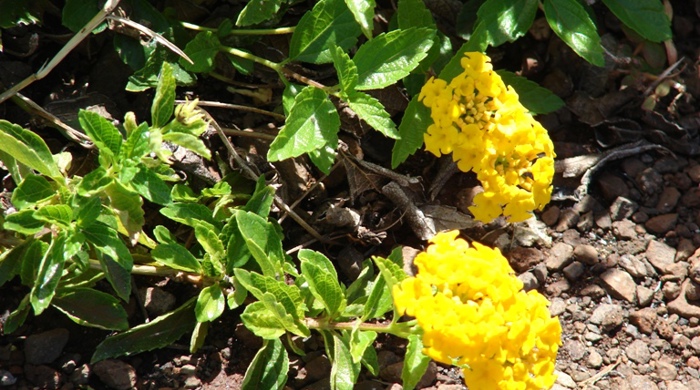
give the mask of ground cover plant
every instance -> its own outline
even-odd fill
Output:
[[[3,323],[3,333],[13,333],[32,314],[37,316],[52,306],[80,325],[116,331],[96,347],[91,362],[165,347],[189,335],[191,352],[203,346],[209,329],[225,310],[239,310],[242,323],[264,342],[244,376],[243,388],[282,388],[288,380],[289,353],[305,355],[295,340],[319,331],[331,363],[331,388],[352,388],[363,368],[376,376],[378,367],[374,341],[381,332],[408,339],[402,377],[404,388],[416,386],[431,359],[461,368],[466,384],[474,388],[549,389],[562,330],[557,319],[550,316],[545,298],[535,291],[526,292],[500,251],[434,229],[419,237],[431,242],[415,259],[416,275],[407,277],[400,248],[364,261],[355,280],[341,284],[335,264],[318,249],[285,250],[286,233],[274,213],[287,213],[317,241],[327,240],[285,204],[265,175],[252,169],[214,118],[198,108],[198,99],[176,103],[177,86],[193,86],[201,76],[230,80],[221,69],[256,78],[256,67],[266,67],[284,87],[280,110],[285,123],[271,139],[264,157],[270,163],[305,157],[326,176],[342,163],[341,116],[344,105],[381,137],[394,140],[389,165],[395,170],[422,146],[433,155],[451,154],[458,170],[474,173],[483,190],[475,196],[470,210],[475,219],[488,224],[499,217],[510,223],[525,221],[550,201],[555,155],[551,139],[533,114],[552,112],[564,104],[554,94],[510,72],[494,70],[485,50],[523,37],[539,12],[562,41],[595,66],[604,65],[604,52],[589,8],[576,0],[526,1],[469,1],[462,6],[457,31],[467,41],[456,51],[422,0],[400,0],[388,23],[376,27],[375,2],[321,0],[305,11],[293,27],[278,25],[297,4],[280,1],[250,1],[234,19],[225,18],[215,27],[206,27],[177,13],[177,8],[158,9],[146,1],[66,2],[61,11],[62,24],[82,38],[129,26],[150,39],[147,43],[126,35],[114,35],[112,43],[121,60],[134,70],[125,89],[153,93],[147,121],[128,111],[118,125],[90,110],[79,110],[76,129],[57,119],[52,122],[80,145],[94,149],[78,173],[74,155],[67,151],[53,152],[38,133],[0,119],[0,158],[14,185],[3,213],[3,250],[0,256],[0,286],[18,277],[28,292]],[[124,305],[132,293],[132,275],[156,275],[196,286],[199,292],[171,311],[146,323],[130,326]],[[607,0],[603,2],[627,28],[649,46],[671,39],[669,20],[659,1],[628,2]],[[197,187],[179,175],[173,165],[179,152],[203,164],[209,159],[225,173],[219,182]],[[3,28],[40,22],[52,9],[41,2],[1,2]],[[411,97],[398,127],[382,102],[367,92],[401,85]],[[290,33],[288,52],[277,62],[253,53],[258,38]],[[80,41],[73,40],[35,75],[7,90],[1,98],[20,100],[22,88],[47,75]],[[328,86],[298,68],[331,64],[335,77]],[[219,138],[227,155],[212,153],[203,135]],[[172,226],[186,226],[187,236],[173,234]],[[264,99],[263,88],[247,94]],[[112,12],[121,5],[130,18]]]

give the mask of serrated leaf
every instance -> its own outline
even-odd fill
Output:
[[[371,331],[362,331],[355,329],[351,332],[350,344],[349,342],[351,356],[354,363],[361,363],[363,357],[367,349],[370,348],[377,336],[377,332]]]
[[[17,186],[12,193],[11,202],[18,210],[20,210],[26,207],[32,206],[41,201],[56,195],[56,191],[48,181],[43,176],[35,175],[29,175]]]
[[[538,0],[514,0],[510,1],[496,0],[486,0],[477,13],[477,21],[469,42],[472,51],[484,51],[488,45],[494,46],[498,46],[506,42],[511,42],[525,34],[531,26],[538,8]]]
[[[129,80],[125,89],[130,92],[141,92],[157,86],[158,80],[158,75],[164,62],[168,62],[172,66],[174,75],[178,85],[190,86],[195,84],[196,78],[186,70],[177,62],[179,57],[159,44],[151,53],[147,59],[145,65],[129,76]],[[182,63],[189,64],[184,58]],[[153,19],[144,19],[146,20],[153,21]]]
[[[171,201],[171,189],[161,177],[157,175],[155,171],[144,166],[140,165],[136,174],[129,183],[139,194],[154,203],[161,205],[168,205]]]
[[[429,126],[432,122],[430,115],[430,109],[418,100],[417,95],[412,98],[407,107],[398,130],[400,138],[396,142],[392,150],[392,160],[391,164],[393,169],[397,167],[424,144],[424,134]]]
[[[45,205],[34,213],[35,218],[44,222],[58,225],[64,228],[68,228],[73,218],[73,212],[69,205],[58,204],[56,205]]]
[[[220,227],[220,222],[214,219],[212,210],[203,204],[193,203],[174,203],[160,209],[160,213],[176,222],[178,222],[193,227],[198,223],[205,222],[210,224],[216,227]]]
[[[274,278],[278,278],[284,275],[283,267],[284,259],[284,251],[282,247],[282,239],[277,233],[273,225],[262,217],[254,213],[240,211],[236,213],[236,223],[247,248],[260,267],[264,275]]]
[[[174,343],[186,333],[191,331],[196,323],[194,308],[196,298],[192,298],[179,308],[167,314],[160,316],[148,323],[137,326],[123,333],[109,337],[98,345],[91,359],[91,364],[109,358],[132,355],[138,353],[166,347]]]
[[[262,348],[257,353],[247,370],[243,380],[242,389],[245,390],[270,389],[283,389],[286,383],[289,366],[289,361],[287,352],[279,338],[275,338],[270,340],[264,340]]]
[[[101,9],[101,3],[97,0],[67,0],[63,8],[61,21],[63,25],[72,31],[77,32],[83,28]],[[93,33],[98,33],[102,31],[106,28],[106,23],[104,22],[93,30]]]
[[[327,312],[330,319],[335,318],[339,313],[343,311],[346,305],[345,297],[342,289],[338,281],[338,276],[335,268],[328,258],[321,253],[306,249],[299,250],[298,256],[301,263],[301,271],[309,286],[311,292],[315,298],[322,302]]]
[[[217,36],[212,31],[207,31],[198,33],[193,40],[187,43],[184,51],[194,63],[192,64],[181,58],[179,64],[186,70],[198,73],[206,73],[211,72],[214,68],[214,61],[216,56],[220,49],[221,44]]]
[[[370,290],[361,318],[364,320],[381,317],[388,311],[392,309],[393,302],[390,288],[388,288],[385,279],[380,273],[375,279]]]
[[[325,144],[322,148],[312,151],[308,153],[309,158],[316,167],[322,172],[327,175],[330,174],[330,171],[335,161],[337,154],[336,150],[338,145],[337,140],[338,139],[334,139],[331,144]]]
[[[120,149],[123,142],[122,136],[118,129],[110,122],[105,118],[95,112],[80,109],[78,116],[82,128],[85,132],[95,144],[99,150],[101,154],[105,154],[112,158],[119,155]]]
[[[131,293],[131,280],[132,276],[129,269],[127,270],[120,264],[111,257],[105,254],[101,251],[96,251],[97,258],[108,281],[116,293],[118,297],[127,302],[129,301],[129,297]]]
[[[63,253],[66,236],[64,232],[55,237],[50,244],[40,262],[35,280],[30,293],[30,301],[34,311],[35,315],[41,314],[49,305],[55,294],[55,290],[62,275],[63,266],[66,260]]]
[[[106,169],[103,167],[97,167],[97,168],[83,177],[78,184],[77,189],[77,193],[81,196],[88,197],[96,194],[102,191],[113,182],[114,179],[108,175]]]
[[[151,256],[157,261],[171,268],[187,272],[197,273],[201,272],[201,266],[199,262],[192,253],[183,246],[176,242],[168,242],[157,245],[151,252]]]
[[[353,93],[358,81],[358,73],[355,64],[346,52],[341,47],[334,47],[331,51],[332,60],[338,76],[341,91],[347,94]]]
[[[657,0],[603,0],[603,3],[626,25],[646,39],[655,42],[661,42],[672,38],[672,32],[670,26],[670,21],[664,11],[664,7],[661,1]]]
[[[63,291],[53,299],[52,305],[62,312],[79,325],[99,328],[109,330],[126,330],[129,326],[126,312],[117,299],[106,293],[89,288],[78,288],[67,291]]]
[[[406,278],[407,276],[401,267],[389,259],[378,257],[373,257],[372,259],[375,263],[386,283],[386,288],[390,291],[392,290],[394,285],[399,284],[402,280]]]
[[[223,244],[219,238],[217,232],[208,224],[195,224],[195,237],[206,253],[217,259],[223,257],[225,249]]]
[[[363,92],[355,91],[347,95],[347,102],[349,106],[359,117],[376,130],[380,132],[389,138],[396,139],[401,138],[393,121],[381,102],[373,97]]]
[[[17,125],[11,123],[5,120],[0,119],[0,150],[8,154],[20,163],[45,175],[50,177],[58,182],[62,182],[63,177],[46,143],[36,134]]]
[[[118,181],[113,181],[109,186],[105,187],[105,193],[109,199],[111,208],[115,211],[129,238],[132,240],[139,234],[145,222],[145,213],[143,209],[143,200],[138,194],[128,189]]]
[[[544,1],[544,10],[547,21],[554,32],[570,47],[579,55],[592,64],[602,67],[605,63],[603,55],[603,50],[597,30],[596,25],[584,8],[577,0]]]
[[[518,94],[520,102],[531,112],[538,114],[546,114],[557,110],[564,106],[565,102],[551,91],[526,78],[504,70],[496,71],[505,83],[513,87]]]
[[[405,77],[418,66],[421,60],[426,57],[428,51],[432,45],[436,30],[425,28],[417,28],[413,27],[403,30],[396,30],[382,34],[367,42],[358,49],[353,59],[358,71],[358,79],[357,90],[379,89],[393,84]]]
[[[320,0],[310,12],[306,12],[297,25],[290,42],[289,56],[290,60],[294,60],[318,64],[331,62],[330,50],[335,46],[340,46],[343,50],[347,50],[354,46],[361,31],[360,27],[355,20],[353,15],[343,0]]]
[[[129,132],[126,140],[121,149],[122,157],[125,160],[132,160],[137,161],[150,152],[149,143],[149,139],[150,129],[147,123],[143,122],[130,132]]]
[[[398,2],[396,18],[397,17],[398,29],[407,29],[413,27],[428,27],[432,29],[436,28],[435,22],[430,11],[427,8],[423,0],[402,0]]]
[[[27,249],[35,241],[31,240],[27,240],[12,248],[7,250],[0,254],[0,288],[7,282],[13,279],[19,272],[21,268],[23,258]]]
[[[30,294],[26,294],[24,298],[20,302],[17,308],[9,314],[3,325],[3,334],[7,335],[12,333],[20,327],[24,322],[31,309],[30,302]]]
[[[269,162],[280,161],[298,156],[321,148],[337,139],[337,135],[340,125],[339,115],[336,109],[325,92],[319,89],[310,86],[303,89],[295,98],[293,108],[286,120],[285,125],[271,144],[267,155]]]
[[[162,136],[163,141],[168,141],[185,148],[207,159],[211,159],[211,153],[202,140],[198,137],[190,134],[179,132],[168,132]]]
[[[195,353],[204,345],[210,324],[209,322],[197,322],[193,330],[190,340],[190,347],[189,349],[190,353]]]
[[[75,211],[75,217],[76,223],[79,228],[83,228],[91,224],[96,221],[99,216],[102,209],[102,205],[100,197],[93,196],[88,198],[79,198],[77,209]]]
[[[226,300],[222,290],[219,284],[214,284],[204,288],[200,291],[195,308],[196,317],[198,322],[210,322],[221,316],[225,308]]]
[[[26,209],[6,216],[3,225],[3,229],[13,231],[27,235],[32,235],[37,233],[42,230],[44,226],[44,222],[34,217],[35,210],[30,209]]]
[[[408,336],[408,343],[401,375],[403,387],[408,390],[413,389],[424,375],[427,369],[431,359],[422,352],[423,346],[421,335],[413,334]]]
[[[367,39],[372,39],[374,11],[376,4],[374,0],[344,0],[348,8],[352,13],[356,21],[360,26],[363,33]]]
[[[275,16],[279,10],[282,2],[282,0],[250,0],[243,9],[236,20],[236,26],[247,26],[263,22],[268,20]]]
[[[172,116],[174,110],[175,94],[176,85],[172,67],[167,62],[163,62],[161,70],[158,79],[158,83],[156,88],[156,92],[151,107],[151,111],[152,127],[164,127]]]
[[[330,358],[333,364],[332,364],[330,380],[332,389],[343,390],[352,390],[359,374],[361,366],[360,363],[353,362],[347,338],[347,331],[345,331],[341,337],[334,333],[333,336],[333,346]]]
[[[260,216],[263,218],[267,218],[274,200],[275,188],[266,184],[265,178],[261,176],[256,183],[256,186],[253,194],[242,209],[245,211],[251,212]]]
[[[264,303],[258,301],[248,304],[240,317],[244,325],[257,336],[267,340],[277,339],[285,333],[286,331],[284,324],[275,314],[271,313]]]
[[[131,254],[124,242],[120,238],[116,230],[103,223],[98,221],[81,230],[81,232],[85,235],[86,239],[95,249],[103,254],[108,256],[126,271],[130,271],[133,266],[133,259]]]
[[[26,249],[22,254],[22,258],[19,269],[21,281],[23,285],[32,286],[36,281],[40,263],[45,256],[49,248],[49,244],[43,241],[35,240],[32,239]]]

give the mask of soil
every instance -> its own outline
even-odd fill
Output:
[[[528,289],[537,289],[551,300],[550,312],[560,318],[564,331],[556,368],[559,374],[555,389],[700,389],[700,83],[700,1],[672,1],[674,40],[665,45],[640,42],[598,3],[594,7],[607,54],[604,69],[586,64],[546,28],[535,28],[519,41],[489,50],[495,68],[515,71],[548,88],[565,100],[566,107],[538,118],[550,132],[558,157],[553,201],[531,221],[510,225],[500,221],[486,225],[470,223],[467,214],[474,177],[463,173],[446,175],[450,165],[420,150],[396,171],[402,176],[419,179],[408,189],[412,205],[431,211],[433,220],[462,229],[464,237],[501,248]],[[212,325],[204,346],[195,354],[188,353],[189,335],[171,347],[90,365],[95,346],[110,333],[77,325],[52,308],[37,318],[32,316],[13,334],[0,336],[0,389],[44,388],[145,389],[195,388],[239,389],[246,369],[262,342],[240,323],[240,311],[228,311]],[[395,200],[379,189],[397,179],[365,163],[388,167],[391,143],[350,115],[344,116],[341,140],[348,146],[341,165],[325,178],[304,159],[271,165],[264,160],[268,140],[235,136],[231,139],[264,174],[280,187],[279,195],[328,239],[321,245],[288,217],[283,222],[288,250],[302,245],[322,251],[337,263],[343,283],[352,282],[357,261],[374,254],[385,255],[398,244],[419,250],[424,247],[417,224],[406,217]],[[123,90],[131,70],[120,62],[110,42],[114,31],[94,36],[67,57],[48,77],[21,91],[24,95],[69,123],[80,107],[97,106],[119,121],[127,111],[135,111],[137,118],[147,119],[153,92],[128,93]],[[47,13],[43,24],[3,30],[0,58],[0,82],[11,86],[37,69],[61,47],[67,32],[55,14]],[[178,96],[274,109],[279,106],[283,86],[268,73],[258,69],[249,76],[233,76],[245,88],[269,88],[273,93],[270,103],[227,91],[217,79],[201,77],[195,86],[178,88]],[[134,282],[145,308],[134,297],[127,306],[132,326],[191,297],[197,290],[167,279],[136,277]],[[287,389],[327,389],[330,366],[319,337],[302,340],[307,356],[292,355]],[[362,371],[357,389],[399,389],[404,343],[391,337],[379,337],[377,344],[381,369],[379,378]],[[0,104],[0,117],[38,132],[54,151],[67,150],[89,166],[95,157],[13,103]],[[283,124],[257,114],[218,108],[206,108],[222,126],[273,133]],[[447,390],[464,388],[457,370],[432,363],[418,388]],[[15,279],[0,287],[0,326],[28,291]],[[399,122],[407,100],[401,89],[391,87],[375,93]],[[273,59],[287,46],[287,39],[272,38],[257,46],[258,55]],[[227,2],[211,1],[206,16],[216,26],[213,16],[236,15]],[[360,216],[360,223],[342,225],[328,210],[340,210]],[[333,69],[326,66],[298,71],[322,81]],[[288,25],[293,25],[308,4],[301,4],[288,13]],[[12,177],[2,179],[5,197],[15,188]],[[224,146],[211,139],[211,149],[227,160]],[[445,32],[454,37],[450,19],[440,19]],[[188,172],[206,183],[206,174]],[[380,4],[383,14],[391,11],[389,4]],[[547,25],[539,14],[535,26]]]

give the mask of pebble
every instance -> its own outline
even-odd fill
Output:
[[[621,196],[618,196],[615,200],[610,206],[609,211],[610,216],[613,221],[619,221],[630,217],[636,212],[639,207],[637,203],[631,200]]]
[[[658,202],[656,206],[656,210],[660,213],[665,214],[670,212],[674,210],[682,194],[674,187],[665,187],[660,196]]]
[[[573,389],[577,387],[577,385],[575,381],[571,378],[571,376],[566,373],[558,371],[555,370],[555,375],[557,375],[557,378],[555,383],[567,388]]]
[[[614,304],[600,304],[593,312],[589,319],[590,323],[601,326],[602,330],[607,332],[616,328],[622,324],[626,320],[628,316],[627,312],[620,305]]]
[[[597,350],[593,348],[589,350],[589,354],[586,363],[588,367],[592,368],[596,368],[596,369],[601,367],[603,363],[603,358]]]
[[[518,247],[507,253],[507,257],[510,264],[517,273],[522,273],[531,269],[544,260],[544,256],[540,250],[535,248]]]
[[[69,339],[70,332],[64,328],[57,328],[48,331],[31,335],[27,337],[24,346],[25,359],[28,364],[37,365],[50,363],[57,359],[61,354]]]
[[[644,307],[648,306],[652,303],[654,296],[654,290],[648,288],[640,285],[638,285],[636,290],[637,292],[638,307]]]
[[[529,272],[525,272],[525,273],[518,275],[518,279],[523,283],[523,290],[528,291],[536,289],[539,287],[539,283],[537,279],[533,273]]]
[[[582,276],[585,271],[585,267],[582,263],[578,261],[574,261],[563,269],[563,273],[566,278],[572,281],[576,281]],[[533,277],[534,279],[534,274]]]
[[[663,235],[665,234],[675,227],[678,219],[678,215],[676,212],[671,214],[664,214],[653,217],[646,221],[644,225],[647,230],[652,233],[659,235]]]
[[[700,206],[700,187],[696,187],[691,189],[684,194],[683,195],[680,200],[681,205],[688,208],[692,208]]]
[[[567,279],[562,279],[548,285],[545,290],[550,296],[557,297],[561,295],[564,292],[568,291],[571,287]]]
[[[559,218],[561,209],[556,205],[548,207],[541,215],[540,218],[546,225],[550,227],[554,226],[557,222]]]
[[[639,330],[641,332],[649,335],[653,332],[657,322],[657,316],[656,309],[650,308],[645,308],[640,310],[632,312],[629,318],[630,322],[636,326]]]
[[[8,386],[16,384],[17,378],[13,376],[11,372],[3,369],[0,369],[0,386]]]
[[[629,190],[624,180],[618,176],[608,172],[602,172],[599,176],[598,181],[599,187],[604,198],[610,203],[619,197],[629,197]]]
[[[100,361],[93,365],[93,371],[105,385],[117,390],[126,390],[130,389],[136,385],[137,379],[135,369],[127,363],[120,360],[110,359]]]
[[[572,246],[565,243],[559,242],[554,244],[550,251],[549,255],[545,261],[545,264],[548,270],[553,271],[559,271],[569,264],[573,260],[572,256],[574,251]]]
[[[634,303],[636,296],[636,284],[630,274],[620,269],[612,268],[604,272],[600,277],[602,281],[606,286],[611,295],[628,301]]]
[[[632,375],[628,380],[630,390],[658,390],[658,386],[651,379],[644,375]]]
[[[575,339],[571,340],[571,339],[565,342],[563,346],[563,350],[567,352],[570,358],[574,361],[581,360],[585,356],[586,352],[586,347],[584,343]]]
[[[661,273],[668,273],[667,268],[674,264],[675,254],[676,256],[676,250],[668,245],[662,242],[654,240],[650,240],[648,244],[645,254],[647,260]]]
[[[659,192],[660,188],[663,184],[663,177],[659,172],[652,168],[645,168],[636,178],[637,187],[647,194],[651,195]]]
[[[625,240],[629,240],[637,238],[637,233],[635,229],[636,224],[630,220],[626,219],[624,220],[612,222],[612,226],[613,232],[617,238]]]
[[[618,264],[628,272],[632,276],[636,278],[643,278],[649,276],[646,266],[644,262],[634,255],[628,254],[624,254],[618,259]]]
[[[675,380],[678,374],[677,368],[673,364],[662,361],[657,362],[656,372],[660,379],[667,381]]]
[[[56,389],[60,388],[63,382],[63,379],[60,373],[56,370],[46,365],[34,365],[28,364],[24,366],[24,375],[27,380],[36,386],[42,389]]]
[[[587,244],[581,244],[574,247],[573,255],[576,260],[588,265],[593,265],[599,262],[598,254],[598,250],[594,246]]]
[[[642,340],[637,339],[632,342],[625,350],[627,357],[634,362],[638,364],[646,364],[650,361],[651,357],[651,353],[649,352],[649,348],[646,342]]]
[[[175,307],[176,301],[176,297],[172,294],[158,287],[147,287],[145,288],[140,288],[138,291],[140,299],[148,313],[153,316],[159,316],[169,312]]]

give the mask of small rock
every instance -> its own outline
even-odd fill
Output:
[[[694,165],[688,169],[687,173],[691,180],[695,183],[700,183],[700,165]]]
[[[563,232],[575,226],[578,222],[579,218],[579,214],[573,209],[569,208],[561,211],[558,222],[554,229],[557,232]]]
[[[41,333],[35,334],[28,336],[25,342],[25,359],[28,364],[37,365],[50,363],[59,357],[68,341],[70,333],[66,328],[57,328]]]
[[[601,190],[601,192],[606,201],[611,202],[615,199],[619,197],[629,197],[629,190],[624,180],[620,177],[608,172],[602,172],[599,176],[598,181],[599,187]]]
[[[663,176],[659,172],[652,168],[646,168],[636,177],[636,181],[639,188],[647,194],[651,195],[659,192],[663,183]]]
[[[122,361],[113,359],[108,359],[96,363],[93,367],[94,372],[104,384],[117,390],[126,390],[130,389],[136,385],[137,379],[135,369],[130,365]]]
[[[597,249],[594,246],[586,244],[577,245],[574,249],[573,255],[575,259],[585,264],[589,265],[593,265],[599,262]]]
[[[632,221],[628,219],[624,219],[624,220],[612,222],[612,226],[613,232],[617,238],[627,240],[634,239],[637,237],[637,233],[635,229],[636,224]]]
[[[667,383],[667,389],[665,390],[688,390],[690,389],[686,385],[681,382],[677,381],[672,381]],[[698,387],[693,387],[696,388],[700,388]]]
[[[656,269],[662,273],[668,273],[667,270],[674,262],[676,250],[668,245],[662,242],[654,240],[650,240],[645,253],[647,259]]]
[[[683,261],[688,259],[692,255],[696,248],[691,239],[683,238],[678,242],[677,249],[675,261]]]
[[[562,299],[558,297],[556,297],[551,300],[549,308],[550,314],[551,316],[555,317],[560,315],[565,312],[566,308],[566,302]]]
[[[539,283],[537,279],[533,273],[531,272],[525,272],[525,273],[518,275],[518,279],[523,283],[523,290],[528,291],[539,288]]]
[[[510,264],[516,272],[521,273],[526,272],[544,260],[544,256],[540,250],[535,248],[518,247],[507,253],[507,257]]]
[[[554,226],[557,222],[559,218],[560,214],[560,208],[557,206],[550,206],[540,215],[541,219],[546,225],[550,227]]]
[[[609,210],[610,216],[613,221],[619,221],[630,217],[636,212],[639,207],[637,203],[626,198],[621,196],[616,198],[614,202],[611,205]]]
[[[61,387],[63,380],[61,375],[57,370],[45,365],[35,365],[27,364],[24,368],[24,374],[27,380],[36,386],[43,389],[57,389]]]
[[[581,277],[585,271],[585,266],[581,262],[575,261],[564,268],[563,273],[566,278],[572,281],[574,281]]]
[[[657,320],[657,314],[655,309],[651,308],[645,308],[640,310],[632,312],[629,318],[631,323],[635,325],[639,330],[641,332],[648,335],[652,333],[655,327]]]
[[[632,276],[636,278],[644,278],[648,276],[647,268],[643,261],[642,261],[634,255],[628,254],[624,254],[618,259],[618,264],[628,272]]]
[[[651,304],[654,296],[654,290],[648,288],[640,285],[637,285],[637,298],[639,307],[645,307]]]
[[[580,290],[580,294],[583,296],[592,297],[590,298],[597,299],[603,297],[605,294],[605,290],[600,286],[596,284],[591,284],[584,287],[584,288]]]
[[[665,187],[660,196],[657,204],[656,209],[659,213],[664,214],[671,212],[676,206],[681,196],[680,192],[674,187]]]
[[[632,156],[634,157],[627,158],[622,161],[621,166],[623,170],[627,176],[633,178],[638,176],[643,170],[647,168],[644,162],[640,161],[640,159],[636,156]]]
[[[8,386],[16,384],[17,378],[13,376],[11,372],[3,369],[0,369],[0,386]]]
[[[648,220],[644,225],[647,230],[655,234],[662,235],[668,232],[674,228],[677,222],[678,218],[678,214],[674,213],[672,214],[664,214],[653,217]]]
[[[662,290],[663,294],[666,300],[669,301],[675,300],[680,295],[681,291],[681,286],[676,282],[667,282],[663,284]]]
[[[614,329],[620,326],[625,321],[628,316],[627,312],[619,305],[615,304],[600,304],[593,312],[589,320],[590,323],[600,326],[606,332]]]
[[[85,385],[89,383],[90,376],[92,371],[88,364],[84,364],[75,369],[71,374],[69,378],[70,382],[79,387]]]
[[[606,270],[600,277],[612,295],[618,298],[624,299],[634,304],[636,296],[636,284],[631,276],[626,272],[616,268]]]
[[[201,380],[195,376],[190,376],[185,379],[184,386],[184,388],[188,389],[192,389],[199,388],[202,384]]]
[[[578,361],[584,357],[586,353],[586,347],[584,343],[575,339],[571,339],[564,342],[563,349],[568,353],[570,358],[574,361]]]
[[[627,381],[631,390],[658,390],[658,385],[646,376],[642,375],[632,375]]]
[[[689,190],[681,197],[680,202],[684,207],[690,208],[694,208],[700,206],[700,188],[696,187]]]
[[[532,271],[535,276],[540,284],[544,284],[546,282],[548,275],[548,271],[546,265],[542,263],[541,263],[534,267]]]
[[[631,360],[638,364],[645,364],[649,362],[651,358],[651,354],[649,350],[648,346],[646,342],[638,339],[633,341],[625,350],[627,357]]]
[[[317,382],[326,376],[331,369],[331,364],[328,358],[324,355],[320,355],[307,362],[306,365],[298,370],[295,380],[296,384],[299,385]]]
[[[560,296],[564,292],[568,291],[571,287],[567,279],[562,279],[550,284],[546,288],[546,292],[550,295],[556,297]]]
[[[700,285],[691,280],[687,285],[686,287],[685,294],[687,300],[692,301],[696,301],[700,300]]]
[[[676,367],[672,364],[662,361],[657,362],[656,372],[660,379],[668,381],[671,381],[676,379],[678,372]]]
[[[545,261],[545,266],[546,264],[548,270],[553,271],[559,271],[562,269],[572,261],[573,249],[571,245],[565,243],[559,242],[552,247],[549,255]]]
[[[148,313],[153,316],[159,316],[169,312],[173,309],[176,303],[176,297],[172,294],[158,287],[147,287],[145,288],[140,288],[138,291],[140,299]]]
[[[603,363],[603,358],[597,350],[592,348],[589,353],[586,363],[588,367],[592,368],[596,368],[596,369],[601,367]]]

